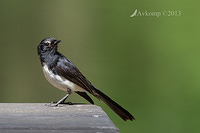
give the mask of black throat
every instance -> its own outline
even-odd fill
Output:
[[[40,53],[40,59],[42,66],[47,65],[50,70],[55,74],[57,74],[56,70],[56,66],[59,58],[59,51],[58,53],[56,49],[52,49],[54,50],[43,52],[44,53]]]

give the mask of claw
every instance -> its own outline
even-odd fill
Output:
[[[50,104],[45,104],[45,106],[54,107],[63,107],[63,105],[55,103],[48,103]]]

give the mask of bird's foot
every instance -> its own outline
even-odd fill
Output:
[[[62,107],[64,106],[60,104],[55,102],[52,102],[48,104],[45,104],[45,106],[54,107]]]
[[[71,102],[65,102],[67,103],[62,102],[60,103],[56,102],[52,102],[48,104],[45,104],[45,106],[54,107],[62,107],[64,106],[60,104],[75,105]]]

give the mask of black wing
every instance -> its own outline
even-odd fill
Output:
[[[60,55],[60,59],[59,57],[56,68],[57,74],[64,77],[72,82],[76,84],[90,93],[93,94],[94,90],[93,92],[92,87],[94,87],[82,74],[74,64],[68,59],[62,55]],[[94,103],[90,97],[84,92],[75,92],[78,94],[83,97],[87,100],[92,104],[94,104]]]
[[[56,68],[57,74],[64,77],[74,83],[81,87],[87,91],[91,93],[93,92],[91,88],[94,87],[82,74],[74,64],[73,66],[73,63],[65,57],[61,57],[60,59],[59,57]]]
[[[64,77],[74,83],[78,85],[90,93],[97,98],[103,101],[116,113],[124,120],[131,120],[135,119],[130,113],[114,101],[102,92],[99,90],[88,81],[81,73],[73,64],[72,62],[62,55],[60,53],[60,57],[57,63],[56,71],[57,71],[59,75]],[[92,101],[88,100],[92,98],[90,98],[88,99],[89,96],[84,92],[82,93],[78,93],[79,95],[84,97],[84,98],[90,102]]]

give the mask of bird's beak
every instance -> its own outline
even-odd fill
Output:
[[[54,42],[54,45],[56,45],[62,41],[60,40],[58,40]]]

